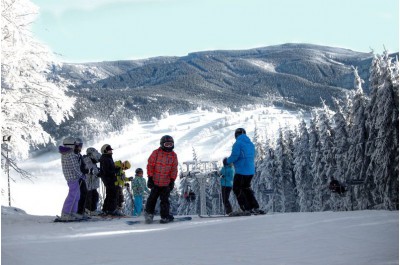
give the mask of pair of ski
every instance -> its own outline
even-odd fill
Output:
[[[54,218],[54,222],[60,222],[64,223],[75,222],[88,222],[107,221],[116,220],[124,218],[128,218],[132,216],[120,216],[102,215],[96,215],[98,216],[93,216],[77,219],[65,219],[59,216],[56,216],[55,220]]]
[[[251,216],[252,214],[252,213],[248,212],[236,211],[238,212],[233,212],[228,215],[199,215],[200,218],[214,218],[231,217],[238,217]],[[267,213],[260,213],[258,214],[253,214],[254,215],[263,215]]]
[[[153,222],[149,223],[147,223],[143,220],[129,220],[124,222],[128,225],[143,224],[161,223],[160,222],[160,220],[153,220]],[[183,216],[185,217],[174,217],[173,221],[164,224],[180,222],[184,221],[188,221],[192,220],[192,217],[188,216]]]

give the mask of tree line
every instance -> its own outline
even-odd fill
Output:
[[[280,128],[277,135],[267,135],[263,138],[256,126],[253,140],[256,146],[256,173],[251,184],[260,205],[269,212],[309,212],[335,210],[334,211],[378,209],[398,210],[399,194],[399,135],[398,108],[399,88],[398,63],[385,52],[381,55],[375,55],[370,68],[369,89],[370,95],[364,94],[362,86],[364,82],[360,77],[356,68],[354,68],[354,90],[350,91],[347,98],[340,102],[334,98],[334,108],[330,109],[325,103],[322,108],[314,110],[309,120],[302,120],[296,128]],[[210,171],[202,184],[197,176],[190,176],[190,172],[181,173],[180,190],[175,192],[171,199],[173,212],[179,214],[198,214],[201,210],[201,185],[205,186],[205,201],[207,214],[223,214],[222,201],[220,197],[220,179],[217,171]],[[333,193],[329,188],[329,184],[332,179],[338,180],[347,190],[344,194]],[[234,209],[238,209],[235,197],[230,197]],[[194,162],[198,158],[194,152]]]
[[[257,168],[253,183],[253,187],[257,198],[269,211],[284,212],[365,209],[398,209],[399,195],[399,113],[398,109],[399,90],[398,59],[391,58],[385,51],[382,55],[375,55],[370,68],[369,86],[370,96],[365,95],[362,87],[363,81],[359,76],[356,68],[354,68],[354,89],[342,103],[335,99],[334,111],[324,104],[323,108],[315,110],[309,122],[303,121],[295,128],[281,128],[276,138],[269,137],[262,143],[256,129],[255,137],[258,153],[256,164]],[[347,188],[347,192],[341,195],[331,192],[328,187],[332,178],[338,180]]]

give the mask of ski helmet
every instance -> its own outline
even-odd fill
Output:
[[[75,138],[69,136],[69,137],[64,138],[63,143],[64,146],[75,146],[75,142],[76,142]]]
[[[83,140],[80,138],[76,138],[75,141],[75,145],[78,146],[82,147],[83,145]]]
[[[171,136],[167,135],[164,135],[160,140],[160,146],[162,150],[169,152],[173,150],[174,148],[174,140]]]
[[[235,139],[240,135],[245,134],[246,134],[246,133],[245,129],[241,128],[237,128],[235,131],[235,135],[234,133],[235,137]]]
[[[101,155],[95,148],[91,147],[89,147],[88,149],[87,147],[86,153],[88,157],[96,161],[100,161],[99,160],[101,156]]]
[[[109,144],[104,144],[101,148],[101,153],[103,154],[107,154],[108,151],[113,150]]]
[[[127,170],[131,168],[131,166],[130,162],[126,160],[126,162],[125,160],[122,164],[122,168],[125,170]]]
[[[228,165],[226,156],[223,160],[223,165],[226,166]]]

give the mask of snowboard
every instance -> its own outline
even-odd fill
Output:
[[[193,217],[187,216],[183,217],[175,217],[173,221],[168,223],[173,223],[185,221],[189,221],[193,219],[191,218]],[[128,225],[141,224],[145,224],[145,221],[143,220],[131,220],[124,222]],[[153,220],[152,224],[153,223],[159,223],[160,219]],[[167,222],[166,224],[168,224]]]

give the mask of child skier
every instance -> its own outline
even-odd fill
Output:
[[[84,162],[89,172],[86,175],[87,178],[86,181],[88,191],[87,192],[85,207],[89,214],[90,215],[95,215],[99,214],[97,210],[99,198],[99,194],[97,190],[100,186],[99,173],[99,169],[96,164],[99,162],[101,155],[95,148],[91,147],[86,149],[86,153],[83,157]]]
[[[129,180],[130,179],[126,178],[125,171],[131,168],[131,166],[130,162],[126,160],[127,161],[121,162],[123,161],[119,160],[115,162],[116,176],[117,180],[115,181],[117,200],[118,213],[122,214],[123,205],[124,201],[123,188],[125,186],[125,182],[128,182]]]
[[[174,147],[174,141],[172,137],[168,135],[164,135],[160,140],[160,147],[152,152],[148,160],[147,168],[148,180],[147,186],[151,191],[146,203],[144,215],[145,215],[146,223],[151,223],[153,220],[155,207],[158,199],[160,196],[160,212],[161,218],[160,223],[167,223],[173,221],[174,217],[170,213],[170,204],[169,199],[170,193],[173,189],[175,180],[177,178],[178,166],[178,161],[176,153],[173,151]]]
[[[134,196],[134,205],[133,216],[140,216],[142,211],[143,205],[143,195],[150,192],[151,191],[147,188],[145,179],[143,177],[143,172],[142,168],[137,168],[135,171],[135,177],[131,182],[132,192]]]
[[[234,168],[232,163],[230,164],[227,163],[227,158],[223,158],[223,166],[221,170],[220,169],[221,179],[221,187],[222,197],[225,208],[225,212],[228,216],[232,211],[232,207],[230,203],[229,198],[232,189],[233,183],[233,179],[235,172]]]

